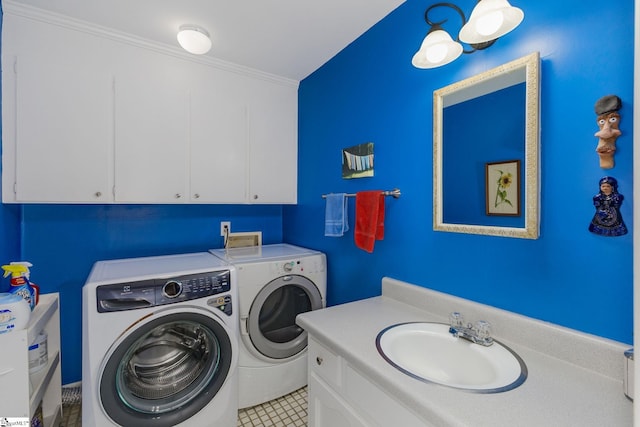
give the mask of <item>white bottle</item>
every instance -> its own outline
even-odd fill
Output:
[[[30,344],[28,349],[29,361],[29,373],[34,373],[40,370],[46,366],[48,361],[47,339],[47,335],[45,331],[41,331],[34,340],[34,342]]]

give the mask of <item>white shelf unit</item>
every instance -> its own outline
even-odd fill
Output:
[[[41,401],[45,427],[59,426],[62,419],[60,345],[59,293],[41,294],[39,302],[33,311],[27,328],[0,335],[0,389],[4,391],[0,400],[0,417],[26,417],[32,419]],[[45,367],[30,375],[29,366],[28,345],[33,342],[40,331],[45,331],[47,335],[48,363]]]

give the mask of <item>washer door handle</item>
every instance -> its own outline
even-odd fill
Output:
[[[240,324],[241,334],[245,335],[249,335],[248,330],[248,316],[241,316],[240,319]]]

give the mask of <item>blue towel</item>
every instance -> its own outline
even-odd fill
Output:
[[[339,237],[343,236],[345,232],[349,230],[347,208],[348,207],[346,193],[326,194],[325,228],[325,236],[334,237]]]

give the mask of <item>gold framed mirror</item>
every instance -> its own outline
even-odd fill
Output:
[[[540,166],[539,161],[540,142],[539,110],[540,54],[536,52],[529,55],[434,91],[433,106],[433,229],[439,231],[534,239],[539,237]],[[486,215],[490,210],[490,203],[509,205],[516,204],[510,197],[517,197],[521,208],[518,215]],[[488,169],[487,165],[516,160],[521,164],[517,177],[496,168]],[[491,169],[495,175],[487,175]],[[513,183],[519,187],[508,187]]]

